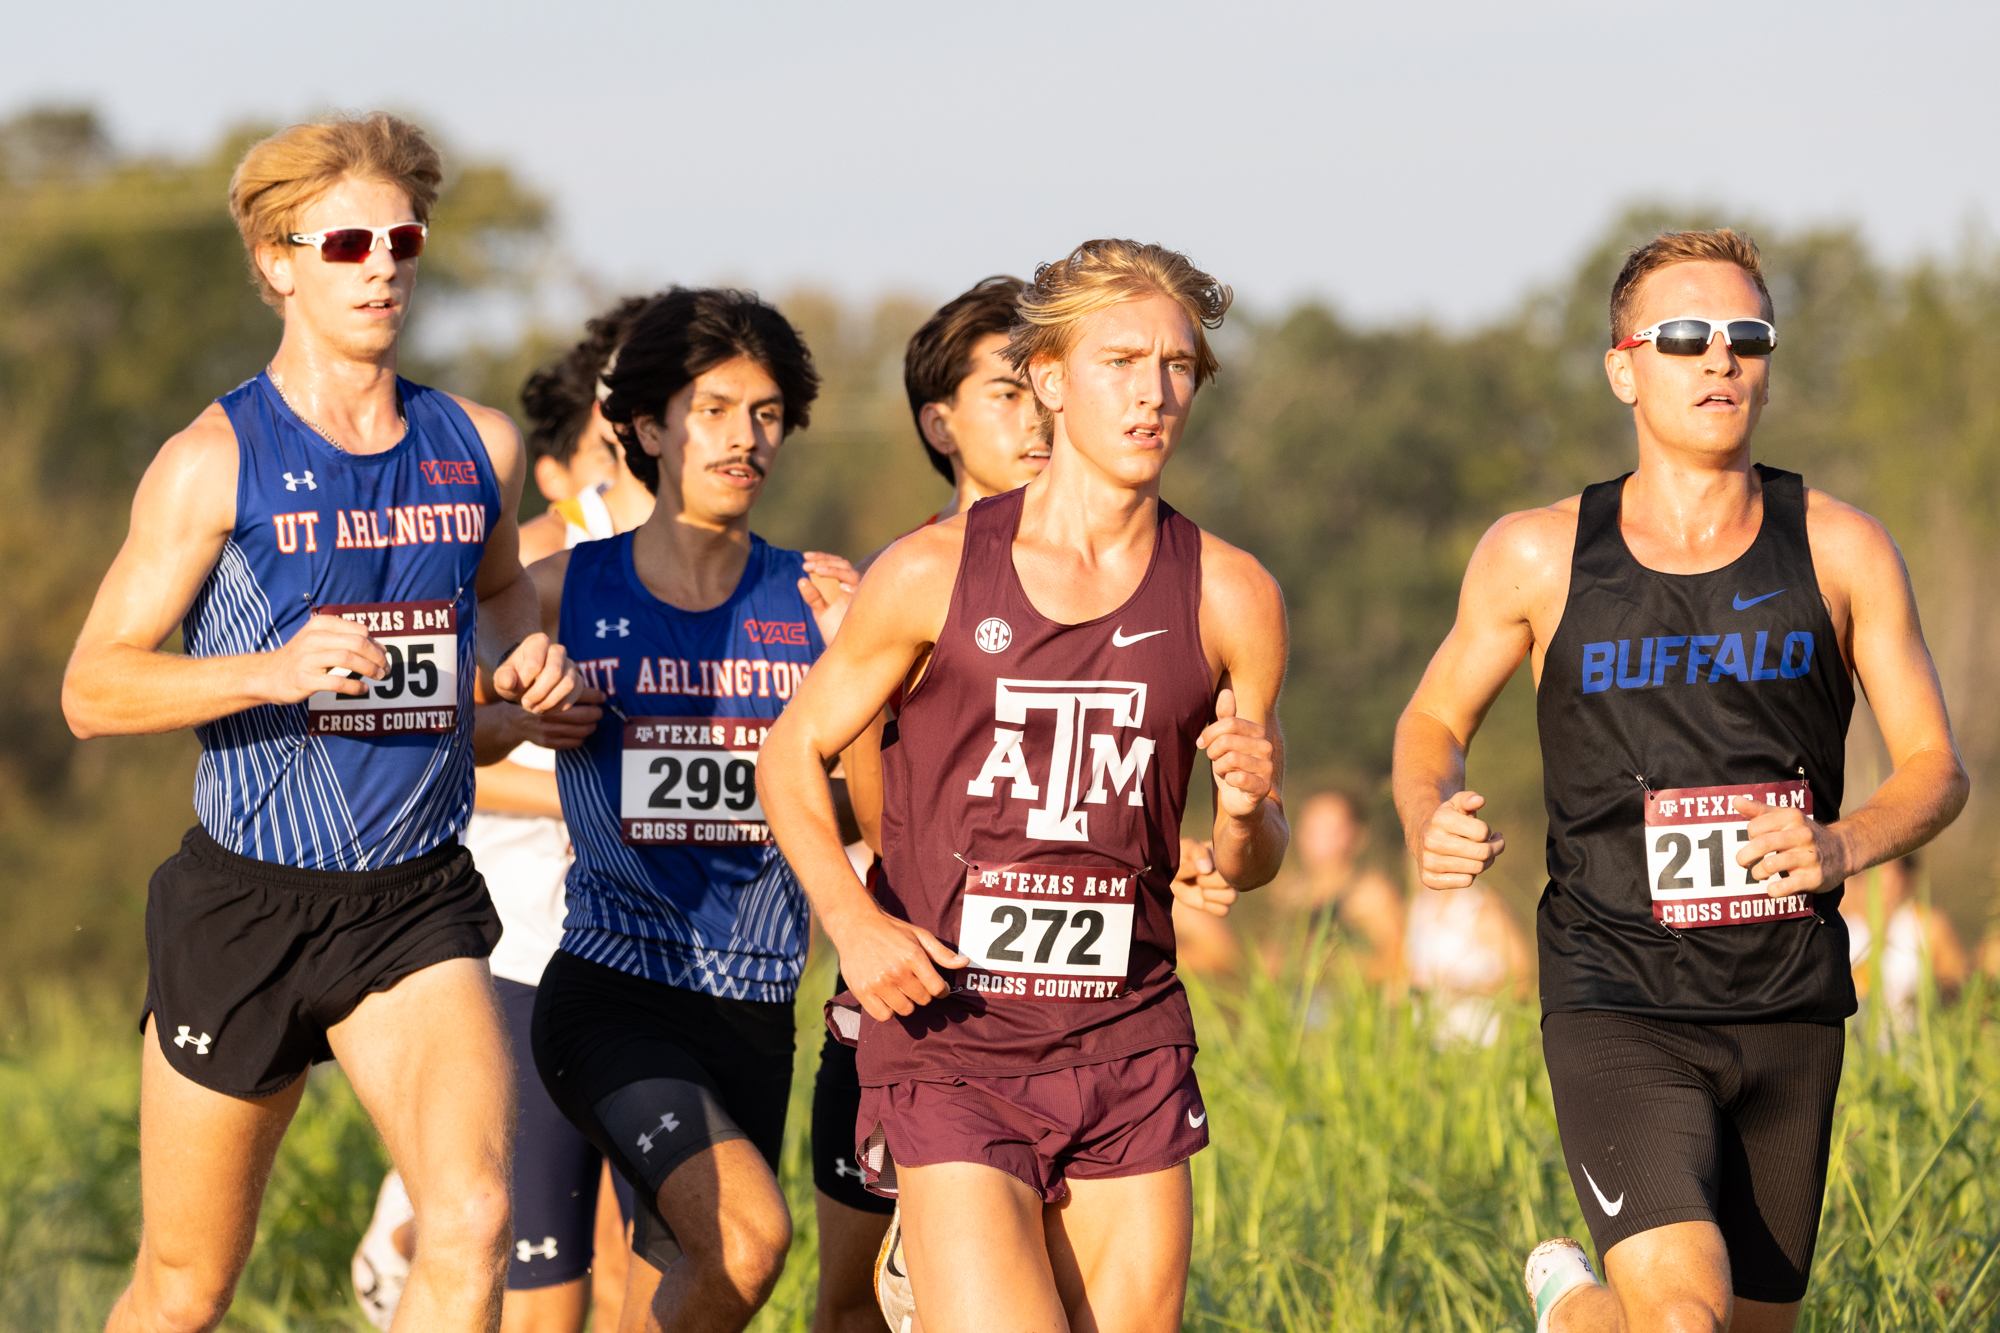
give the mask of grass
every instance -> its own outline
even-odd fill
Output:
[[[1342,968],[1317,977],[1295,970],[1224,989],[1191,983],[1203,1048],[1198,1064],[1215,1145],[1194,1160],[1195,1237],[1186,1326],[1192,1330],[1531,1330],[1534,1319],[1517,1274],[1524,1251],[1551,1233],[1588,1237],[1562,1165],[1533,1012],[1505,1010],[1496,1044],[1484,1050],[1442,1043],[1409,1006],[1383,1000]],[[2000,1330],[2000,1019],[1997,997],[1978,991],[1947,1011],[1926,1004],[1906,1034],[1861,1019],[1851,1026],[1818,1261],[1801,1328],[1817,1332]],[[98,1328],[128,1273],[137,1232],[136,1033],[60,997],[45,997],[18,1016],[0,1047],[0,1329],[60,1333]],[[374,1134],[336,1070],[317,1072],[275,1170],[252,1259],[227,1326],[247,1330],[363,1330],[344,1275],[384,1162]],[[801,994],[800,1064],[783,1165],[799,1236],[775,1298],[754,1327],[771,1333],[809,1327],[816,1256],[804,1139],[825,972],[815,968]]]

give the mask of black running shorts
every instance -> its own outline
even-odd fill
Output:
[[[507,1290],[530,1290],[563,1284],[583,1278],[592,1266],[596,1215],[603,1157],[554,1105],[529,1057],[536,988],[504,978],[494,979],[518,1065],[519,1110],[513,1156],[513,1235]],[[621,1212],[629,1222],[631,1212],[630,1189],[619,1189]]]
[[[854,1153],[854,1128],[859,1116],[862,1091],[858,1076],[855,1049],[835,1039],[829,1031],[824,1040],[813,1091],[810,1148],[815,1187],[833,1201],[858,1210],[887,1216],[894,1211],[895,1201],[867,1190],[864,1175]],[[846,989],[844,979],[837,977],[833,988],[836,995]]]
[[[734,1000],[654,982],[558,950],[542,976],[532,1024],[533,1060],[555,1104],[629,1183],[639,1197],[633,1249],[662,1271],[680,1253],[656,1204],[658,1188],[681,1162],[721,1142],[747,1138],[777,1173],[788,1107],[795,1042],[795,1015],[789,1003]]]
[[[413,972],[451,959],[487,957],[502,929],[470,854],[455,841],[395,866],[369,871],[310,871],[256,860],[225,850],[197,825],[151,879],[145,916],[150,973],[141,1025],[152,1015],[162,1054],[176,1071],[208,1089],[236,1097],[262,1097],[281,1091],[314,1064],[333,1059],[326,1031],[346,1018],[367,995],[388,989]]]
[[[1707,1220],[1719,1226],[1726,1244],[1736,1296],[1780,1304],[1800,1300],[1806,1292],[1824,1194],[1835,1100],[1843,1063],[1845,1034],[1840,1024],[1792,1023],[1697,1025],[1601,1011],[1551,1013],[1543,1021],[1543,1041],[1561,1139],[1574,1190],[1601,1256],[1629,1236],[1672,1223]]]

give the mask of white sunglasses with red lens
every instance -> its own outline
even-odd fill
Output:
[[[379,246],[386,245],[393,259],[399,261],[414,259],[422,253],[427,236],[427,225],[420,223],[405,223],[382,227],[345,227],[314,233],[289,234],[286,239],[291,244],[317,247],[326,263],[361,263]]]
[[[1737,356],[1769,356],[1778,341],[1774,324],[1762,319],[1715,320],[1702,317],[1676,317],[1642,330],[1616,345],[1615,350],[1628,350],[1650,340],[1661,354],[1690,357],[1704,355],[1718,331]]]

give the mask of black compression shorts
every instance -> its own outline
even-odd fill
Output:
[[[174,1070],[211,1091],[244,1098],[276,1094],[316,1063],[333,1059],[326,1031],[344,1020],[369,993],[387,990],[412,973],[449,959],[488,957],[502,929],[470,854],[454,841],[396,866],[367,871],[310,871],[257,860],[225,850],[197,825],[151,879],[145,916],[150,975],[141,1025],[152,1015],[161,1050]]]
[[[658,1188],[681,1162],[718,1143],[747,1138],[777,1173],[789,1100],[796,1030],[791,1004],[727,999],[644,979],[558,950],[545,970],[537,994],[532,1027],[533,1061],[554,1103],[633,1187],[638,1197],[633,1250],[662,1271],[680,1254],[656,1205]]]
[[[821,1193],[836,1202],[858,1210],[887,1216],[894,1211],[895,1201],[868,1190],[854,1151],[854,1132],[862,1096],[854,1048],[838,1041],[829,1033],[825,1036],[813,1091],[810,1144],[814,1184]],[[845,989],[844,979],[837,977],[833,988],[836,995]]]
[[[567,1120],[549,1096],[529,1057],[536,988],[505,978],[494,979],[518,1065],[519,1110],[513,1156],[513,1232],[507,1290],[530,1290],[559,1285],[585,1277],[592,1266],[596,1215],[603,1158],[597,1149]],[[632,1207],[629,1187],[616,1176],[622,1215],[629,1221]]]
[[[1681,1221],[1711,1221],[1719,1227],[1728,1250],[1734,1293],[1745,1299],[1786,1304],[1804,1297],[1817,1236],[1846,1034],[1840,1024],[1788,1023],[1697,1025],[1601,1011],[1550,1013],[1543,1022],[1544,1047],[1561,1139],[1574,1190],[1601,1256],[1630,1235]]]

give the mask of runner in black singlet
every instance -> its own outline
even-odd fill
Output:
[[[1963,807],[1967,786],[1901,558],[1881,524],[1782,471],[1751,463],[1750,439],[1765,402],[1777,330],[1754,244],[1725,231],[1668,233],[1632,253],[1613,288],[1607,374],[1638,429],[1638,469],[1551,507],[1507,516],[1486,535],[1467,573],[1457,621],[1399,724],[1396,799],[1426,887],[1462,890],[1505,849],[1464,784],[1465,752],[1479,721],[1524,657],[1532,657],[1545,766],[1549,877],[1538,920],[1546,1056],[1568,1169],[1611,1285],[1599,1288],[1580,1246],[1564,1237],[1530,1255],[1527,1278],[1541,1330],[1791,1329],[1807,1284],[1819,1218],[1846,1018],[1855,1009],[1839,903],[1843,879],[1932,838]],[[1864,804],[1842,815],[1844,743],[1857,680],[1867,689],[1896,771]]]

